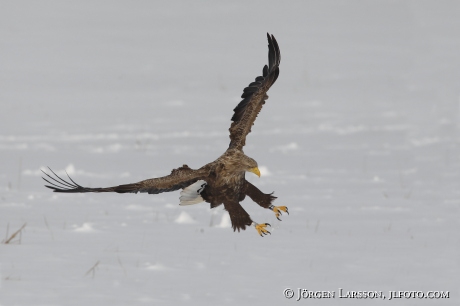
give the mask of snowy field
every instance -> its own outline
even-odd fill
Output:
[[[306,305],[460,305],[460,3],[452,1],[253,1],[212,2],[198,1],[163,2],[155,1],[0,1],[0,242],[0,305]],[[43,186],[40,170],[48,166],[62,175],[65,169],[81,185],[92,187],[111,186],[164,175],[185,163],[195,169],[218,157],[228,147],[230,119],[244,87],[258,75],[267,61],[266,31],[276,35],[282,54],[279,78],[249,137],[244,151],[262,166],[261,179],[249,173],[247,178],[266,193],[275,191],[277,205],[289,206],[290,215],[277,222],[273,213],[246,199],[242,204],[255,221],[272,223],[271,236],[260,238],[253,228],[234,234],[226,212],[220,207],[211,211],[206,203],[185,207],[178,206],[179,191],[157,195],[135,194],[55,194]],[[449,299],[389,299],[389,291],[450,291]],[[298,289],[336,291],[336,298],[296,301]],[[345,291],[382,291],[387,299],[338,298],[339,288]],[[287,287],[296,291],[292,300],[282,296]]]

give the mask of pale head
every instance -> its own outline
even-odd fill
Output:
[[[255,160],[251,158],[246,156],[248,159],[247,167],[245,171],[251,172],[255,174],[259,177],[260,177],[260,170],[258,169],[258,165],[256,161]]]
[[[237,164],[236,166],[238,170],[243,171],[251,172],[255,174],[260,177],[260,171],[259,171],[257,162],[252,158],[248,157],[248,156],[241,152],[238,152],[236,157]]]

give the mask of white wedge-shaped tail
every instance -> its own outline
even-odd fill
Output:
[[[202,180],[198,180],[198,181],[182,190],[180,193],[180,204],[178,205],[190,205],[199,203],[204,201],[205,200],[201,197],[201,193],[207,184],[206,181]]]

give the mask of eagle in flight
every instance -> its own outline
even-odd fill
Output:
[[[103,188],[90,188],[81,186],[68,176],[70,181],[65,180],[58,176],[50,169],[54,177],[44,172],[46,176],[42,178],[51,185],[44,185],[56,192],[67,193],[105,192],[128,193],[135,193],[142,192],[152,194],[174,191],[181,189],[180,205],[187,205],[199,203],[203,201],[210,203],[211,209],[222,204],[229,214],[234,231],[245,230],[247,226],[254,226],[260,236],[271,234],[267,229],[268,223],[255,223],[239,203],[247,196],[262,207],[272,210],[278,220],[283,211],[288,213],[287,206],[275,206],[271,204],[276,198],[272,194],[265,194],[245,179],[245,172],[251,172],[260,177],[257,161],[244,154],[243,149],[246,139],[257,116],[268,97],[266,93],[275,82],[279,76],[280,51],[275,37],[267,33],[268,43],[268,65],[264,66],[262,76],[259,76],[243,90],[242,101],[235,107],[230,128],[230,143],[228,148],[220,157],[196,170],[190,168],[186,165],[172,170],[171,174],[163,177],[148,179],[135,183]]]

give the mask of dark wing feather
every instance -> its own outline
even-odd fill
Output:
[[[238,201],[226,201],[223,203],[225,208],[228,212],[232,223],[232,227],[234,231],[238,230],[238,232],[241,230],[245,230],[246,226],[250,226],[253,222],[248,214],[239,203]]]
[[[229,130],[231,142],[230,143],[229,148],[238,148],[240,151],[245,144],[247,134],[249,134],[252,126],[265,101],[268,97],[266,94],[269,89],[275,82],[279,74],[279,67],[281,56],[277,41],[274,36],[267,33],[269,53],[268,54],[268,67],[266,64],[263,69],[263,76],[256,77],[255,82],[250,83],[243,91],[242,97],[243,99],[234,110],[234,114],[231,120],[233,121]]]
[[[51,185],[44,185],[55,192],[68,193],[104,192],[131,193],[137,193],[139,192],[153,194],[178,190],[186,187],[201,179],[206,179],[206,171],[201,169],[197,170],[193,170],[186,165],[183,165],[182,167],[172,170],[171,174],[167,176],[145,180],[135,183],[103,188],[90,188],[81,186],[74,181],[67,174],[69,181],[64,180],[49,168],[49,169],[54,175],[54,177],[43,171],[42,172],[47,176],[42,178]]]

